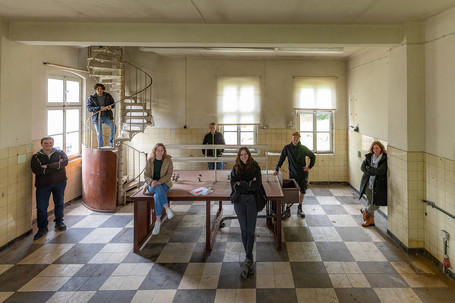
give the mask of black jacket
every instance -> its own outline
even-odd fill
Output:
[[[308,173],[303,170],[303,166],[307,166],[311,169],[314,165],[316,160],[316,155],[299,141],[297,145],[294,145],[292,142],[284,147],[282,151],[276,167],[276,171],[278,171],[284,162],[287,156],[289,167],[289,174],[290,178],[299,179],[303,179],[308,178]],[[306,156],[311,160],[308,166],[306,163]]]
[[[373,204],[381,206],[387,206],[387,154],[383,154],[381,159],[378,164],[378,168],[371,167],[371,163],[372,153],[365,154],[365,159],[362,163],[361,168],[362,172],[364,173],[361,180],[360,189],[360,196],[359,198],[360,200],[365,192],[366,186],[368,186],[370,176],[376,176],[374,181],[373,188]]]
[[[214,138],[214,143],[212,143],[212,136],[211,132],[207,133],[204,137],[202,145],[203,144],[213,144],[217,145],[217,144],[221,145],[225,145],[225,142],[223,134],[217,131],[215,131]],[[214,150],[212,149],[207,149],[207,156],[209,157],[213,157],[214,155]],[[217,149],[217,156],[220,156],[224,149]],[[203,155],[205,155],[205,149],[203,149],[202,152]]]
[[[94,94],[90,95],[90,96],[87,101],[87,110],[90,112],[94,113],[100,111],[100,106],[97,101],[97,93],[95,92]],[[106,103],[105,107],[106,106],[112,106],[113,109],[115,106],[113,97],[108,93],[105,92],[103,93],[106,97],[105,101]],[[113,113],[112,110],[105,110],[107,111],[102,111],[100,112],[102,117],[108,116],[112,121],[113,117]],[[92,123],[97,123],[98,121],[98,114],[92,116]]]
[[[236,203],[241,194],[256,194],[260,188],[262,184],[262,178],[261,171],[260,167],[256,161],[253,161],[252,171],[240,172],[237,173],[235,167],[231,171],[230,183],[232,192],[231,195],[231,202]],[[253,181],[254,177],[257,180]],[[239,184],[236,183],[239,182]]]
[[[32,156],[31,163],[31,168],[33,172],[36,176],[35,181],[35,187],[45,187],[62,182],[67,180],[65,167],[68,165],[68,160],[67,156],[63,151],[59,149],[53,148],[51,154],[48,156],[42,149]],[[47,168],[42,168],[41,165],[47,165]]]

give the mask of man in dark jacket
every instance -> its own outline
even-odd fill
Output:
[[[111,130],[109,140],[109,146],[113,147],[113,140],[115,133],[114,117],[112,110],[115,106],[113,97],[108,93],[104,92],[106,87],[101,83],[97,83],[94,87],[95,93],[90,96],[87,101],[87,107],[88,111],[96,114],[92,116],[92,122],[94,125],[96,130],[99,148],[104,146],[102,131],[102,125],[103,123],[109,126]]]
[[[62,231],[66,230],[66,226],[63,222],[64,208],[64,193],[67,180],[65,168],[69,162],[67,156],[62,150],[54,148],[54,139],[51,137],[45,137],[41,139],[42,149],[32,156],[31,163],[31,169],[36,176],[35,180],[37,216],[38,231],[34,237],[34,241],[48,233],[48,222],[47,211],[51,192],[54,199],[55,229]]]
[[[303,219],[305,216],[302,207],[304,196],[308,187],[308,180],[309,170],[314,166],[316,159],[315,154],[300,142],[300,136],[299,132],[294,132],[292,135],[292,139],[291,143],[285,146],[282,151],[274,173],[276,175],[287,157],[288,158],[289,174],[289,179],[295,179],[299,185],[300,189],[299,198],[298,213]],[[284,213],[283,211],[283,219],[290,217],[290,207],[289,203]],[[308,166],[306,162],[306,156],[311,160]]]
[[[212,122],[209,126],[210,132],[205,135],[202,144],[225,145],[225,142],[223,134],[217,131],[216,130],[216,123]],[[203,149],[202,154],[207,156],[208,157],[215,157],[215,149],[207,149],[207,155],[205,149]],[[221,157],[224,150],[225,149],[216,149],[216,157]],[[213,170],[215,166],[215,162],[209,162],[207,167],[211,170]],[[223,169],[223,163],[221,162],[217,162],[216,164],[216,168],[219,169]]]

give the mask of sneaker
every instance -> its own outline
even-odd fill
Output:
[[[155,221],[155,223],[152,233],[152,235],[158,235],[160,233],[160,229],[161,221]]]
[[[287,219],[291,216],[290,209],[291,208],[286,208],[286,209],[282,214],[282,220],[286,220]]]
[[[167,217],[169,220],[173,218],[174,214],[171,208],[169,206],[166,210]]]
[[[301,218],[305,218],[305,214],[300,206],[297,211],[297,213]]]
[[[35,234],[33,239],[36,240],[40,239],[42,237],[46,234],[48,233],[48,229],[47,228],[45,229],[39,229],[37,233]]]
[[[63,222],[59,222],[55,224],[55,229],[57,229],[59,231],[64,231],[68,228],[66,226]]]

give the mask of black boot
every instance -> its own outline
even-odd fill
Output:
[[[286,207],[286,209],[282,214],[282,220],[284,220],[288,219],[291,215],[290,211],[290,207]]]
[[[301,218],[305,218],[305,214],[302,209],[302,205],[300,204],[299,203],[297,214],[300,215]]]
[[[251,273],[254,272],[254,264],[252,260],[251,259],[247,259],[242,263],[241,268],[241,275],[243,278],[247,278],[249,275]],[[253,271],[251,272],[251,268],[253,268]]]

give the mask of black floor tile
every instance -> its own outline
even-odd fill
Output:
[[[147,243],[144,247],[140,252],[139,255],[149,260],[155,263],[158,258],[166,244],[167,243]]]
[[[256,292],[256,302],[267,303],[285,302],[288,303],[297,303],[297,297],[295,289],[257,289]]]
[[[106,281],[109,277],[110,276],[91,276],[93,277],[89,277],[85,283],[79,288],[79,291],[98,291],[98,290]]]
[[[221,267],[221,271],[218,282],[218,289],[236,289],[255,288],[256,284],[255,280],[256,276],[255,274],[251,275],[246,278],[241,277],[240,273],[240,269],[241,263],[237,262],[224,262]]]
[[[261,262],[285,262],[289,261],[289,257],[287,253],[286,247],[286,243],[284,241],[282,244],[282,248],[279,252],[275,248],[275,243],[273,242],[256,242],[256,261]]]
[[[423,303],[436,303],[434,302],[443,303],[451,303],[455,302],[455,292],[453,289],[447,288],[414,288],[413,290]]]
[[[112,243],[131,243],[131,242],[134,237],[134,229],[132,228],[124,228],[109,242]]]
[[[134,290],[117,290],[114,295],[111,299],[109,303],[119,303],[130,302],[133,298],[136,293],[136,291]]]
[[[29,236],[26,240],[15,243],[10,247],[0,252],[0,264],[15,264],[19,262],[24,258],[43,246],[43,244],[33,244],[32,236]]]
[[[94,273],[92,276],[110,276],[115,270],[119,265],[120,264],[102,264]]]
[[[293,274],[294,284],[296,288],[332,288],[333,286],[330,279],[329,275],[326,273],[313,273],[295,272],[295,274],[293,270]]]
[[[48,266],[47,264],[33,264],[31,265],[16,265],[12,267],[0,276],[0,291],[3,292],[12,291],[16,291],[27,283]]]
[[[113,215],[113,216],[100,225],[99,228],[123,228],[129,223],[133,220],[134,216],[130,215]]]
[[[91,298],[88,302],[91,303],[102,303],[111,302],[112,298],[113,298],[116,292],[117,291],[97,291]]]
[[[206,206],[204,205],[191,205],[189,209],[186,214],[189,215],[197,215],[195,214],[204,215],[205,217],[206,210]]]
[[[283,231],[285,240],[287,242],[313,242],[314,240],[310,231],[309,227],[283,227]]]
[[[205,242],[197,242],[194,250],[190,260],[191,263],[202,262],[223,262],[226,248],[227,242],[215,242],[213,246],[212,250],[208,256],[205,256],[204,252]]]
[[[346,205],[359,205],[360,201],[356,198],[351,196],[336,196],[336,198],[341,204]]]
[[[139,289],[147,290],[158,289],[177,289],[180,283],[185,271],[188,264],[186,263],[168,263],[164,264],[155,264],[150,271],[144,280]]]
[[[398,247],[395,244],[387,242],[376,242],[375,245],[389,262],[404,262],[409,261],[409,256],[408,256]]]
[[[328,187],[315,187],[311,186],[310,188],[314,195],[315,196],[333,196],[333,195],[329,189]]]
[[[216,289],[199,289],[195,290],[177,290],[177,291],[173,300],[173,303],[193,303],[197,302],[206,303],[210,303],[214,302],[216,294]]]
[[[371,303],[379,303],[381,302],[375,292],[372,288],[345,288],[341,289],[335,289],[336,294],[340,303],[366,302]]]
[[[326,214],[329,215],[347,215],[348,213],[345,208],[341,205],[321,205],[321,206]]]
[[[61,291],[78,291],[87,281],[90,277],[74,276],[73,276],[58,290]]]
[[[396,274],[398,273],[392,265],[388,262],[357,262],[358,265],[361,270],[364,274],[371,273],[385,273]]]
[[[241,234],[240,227],[230,227],[229,230],[227,241],[228,242],[242,242],[241,238]]]
[[[321,256],[322,261],[327,262],[336,262],[334,261],[341,262],[354,262],[355,260],[351,254],[349,250],[345,249],[346,250],[335,250],[337,251],[329,250],[319,250],[320,258]]]
[[[370,242],[371,238],[365,233],[362,227],[335,227],[336,230],[339,235],[344,242]]]
[[[173,230],[169,242],[197,242],[203,230],[205,234],[205,228],[203,227],[178,227]]]
[[[106,244],[77,244],[55,261],[54,260],[54,264],[85,264],[93,258],[93,256],[97,254]]]
[[[125,258],[122,262],[123,263],[151,263],[153,262],[149,259],[137,254],[130,252]]]
[[[308,226],[315,227],[333,227],[333,224],[327,215],[309,215],[307,214],[305,218],[306,223],[307,221]]]
[[[81,221],[83,219],[87,217],[83,215],[72,215],[70,216],[64,216],[64,222],[67,227],[70,228]],[[66,212],[66,209],[65,210]]]
[[[36,302],[46,302],[49,298],[53,296],[55,292],[41,291],[39,292],[17,292],[4,301],[4,302],[13,303]]]
[[[95,230],[95,228],[70,228],[63,232],[58,236],[47,243],[53,244],[68,243],[77,243],[83,239],[89,234]]]
[[[372,274],[368,273],[369,274],[364,274],[366,278],[370,284],[373,288],[400,288],[409,287],[408,285],[403,279],[400,274],[396,274],[388,273],[380,274],[376,273]]]
[[[314,196],[310,196],[306,195],[304,198],[303,205],[319,205],[319,203],[316,197]],[[296,204],[293,205],[296,206]]]

